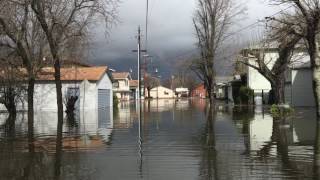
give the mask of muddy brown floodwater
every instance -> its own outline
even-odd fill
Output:
[[[7,114],[0,114],[0,180],[9,180],[25,179],[36,180],[57,179],[66,180],[124,180],[147,179],[153,180],[242,179],[318,179],[320,175],[320,127],[316,119],[314,109],[296,109],[292,116],[281,118],[272,118],[267,108],[257,107],[234,107],[221,103],[210,109],[206,104],[205,100],[156,100],[145,102],[141,105],[142,111],[138,110],[139,105],[133,102],[129,103],[121,103],[118,110],[106,109],[77,111],[74,118],[65,118],[63,139],[56,140],[56,127],[57,121],[55,112],[35,112],[34,138],[28,137],[26,113],[19,113],[13,126]],[[56,153],[55,143],[61,140],[63,145],[62,153]]]

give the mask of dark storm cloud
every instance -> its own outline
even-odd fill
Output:
[[[196,40],[192,23],[192,18],[196,5],[196,0],[149,0],[150,6],[148,45],[149,54],[153,56],[155,64],[162,67],[162,72],[170,73],[173,62],[177,57],[190,56],[194,52]],[[105,64],[113,67],[120,71],[127,71],[131,68],[136,68],[136,54],[132,53],[132,49],[136,49],[136,40],[137,28],[140,23],[144,41],[145,27],[145,0],[123,0],[119,9],[119,23],[112,29],[106,38],[103,27],[97,26],[94,31],[94,41],[90,52],[90,62],[96,64]],[[239,29],[259,19],[263,19],[263,17],[272,14],[273,10],[267,7],[263,0],[249,0],[244,2],[248,9],[248,18],[239,23],[238,27]],[[241,32],[250,38],[250,28],[249,31]],[[239,38],[244,37],[240,34]]]

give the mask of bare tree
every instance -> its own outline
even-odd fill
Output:
[[[146,74],[144,81],[148,95],[147,94],[147,98],[151,98],[150,92],[152,88],[154,88],[160,85],[160,79],[157,77],[155,77],[149,74]]]
[[[64,48],[69,41],[74,37],[85,38],[88,36],[88,29],[91,24],[98,21],[97,17],[102,17],[107,26],[114,20],[118,1],[116,0],[31,0],[32,6],[32,10],[34,11],[48,42],[50,48],[50,52],[54,63],[56,91],[57,96],[58,118],[57,139],[61,139],[62,135],[63,119],[63,106],[61,78],[60,68],[63,55]],[[57,142],[57,153],[59,153],[62,145],[61,142]],[[56,174],[57,175],[61,174],[59,170]]]
[[[8,56],[12,56],[19,57],[23,65],[27,72],[28,88],[28,130],[31,131],[29,134],[33,134],[33,123],[34,115],[33,102],[34,86],[37,73],[41,67],[43,58],[45,56],[46,42],[45,37],[42,30],[40,29],[40,25],[36,19],[34,13],[31,12],[31,8],[29,0],[13,1],[15,0],[8,0],[6,1],[0,1],[0,47],[2,51],[9,52]]]
[[[172,79],[173,87],[181,87],[188,88],[190,91],[194,89],[198,83],[196,78],[194,72],[190,71],[190,66],[192,63],[190,59],[185,59],[177,62],[174,67],[174,72],[173,76],[174,78]]]
[[[261,45],[259,45],[253,49],[246,49],[241,52],[242,56],[238,61],[258,71],[262,75],[270,82],[272,90],[273,100],[275,104],[285,104],[285,74],[287,71],[291,62],[293,54],[296,50],[296,46],[301,39],[300,36],[296,36],[290,29],[292,28],[288,26],[284,26],[281,28],[277,28],[277,30],[272,31],[269,35],[270,38],[263,39]],[[268,50],[273,48],[277,48],[278,56],[276,60],[272,60],[269,58],[267,58],[267,54]],[[277,43],[279,45],[273,45]]]
[[[313,74],[313,86],[317,109],[317,115],[320,116],[320,48],[319,41],[320,15],[320,0],[272,0],[273,2],[277,2],[282,4],[286,4],[293,7],[295,11],[293,14],[289,12],[286,13],[288,17],[292,17],[289,21],[285,21],[274,18],[272,19],[276,21],[293,27],[293,31],[296,35],[301,37],[305,39],[306,43],[306,47],[307,47],[310,58]]]
[[[200,58],[196,59],[191,67],[191,68],[204,83],[208,93],[211,103],[213,103],[214,93],[215,75],[215,71],[214,64],[218,58],[219,52],[221,52],[224,44],[230,36],[230,32],[231,26],[235,23],[234,21],[244,10],[241,5],[239,5],[238,1],[232,0],[198,0],[198,7],[194,16],[193,21],[196,33],[198,40],[198,46],[200,50]]]
[[[1,59],[0,74],[0,104],[3,104],[6,108],[9,113],[9,116],[14,118],[8,118],[11,120],[15,120],[17,109],[17,105],[19,102],[23,102],[24,100],[25,89],[22,83],[24,80],[25,75],[21,70],[21,66],[19,62],[11,59],[9,57],[3,58],[5,59],[0,58]]]

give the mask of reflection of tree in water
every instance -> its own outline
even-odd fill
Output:
[[[314,167],[313,171],[314,175],[314,179],[320,179],[320,120],[318,119],[316,127],[317,127],[316,130],[316,134],[314,148]]]
[[[200,175],[201,179],[204,179],[209,180],[214,179],[218,180],[218,171],[217,154],[216,147],[215,126],[215,122],[216,112],[214,108],[215,107],[207,107],[206,112],[206,122],[205,126],[204,131],[202,134],[201,140],[202,150],[202,155],[200,165]]]
[[[43,180],[50,179],[51,172],[48,163],[48,158],[46,153],[40,152],[36,152],[33,134],[32,135],[33,130],[29,130],[27,137],[28,137],[26,142],[24,137],[15,138],[13,139],[9,138],[5,138],[0,142],[1,146],[0,151],[0,175],[1,179],[6,179],[29,180]],[[10,129],[10,137],[16,137],[14,130]],[[9,128],[14,128],[14,124],[9,123],[5,125]],[[27,152],[25,148],[25,147],[27,147]]]
[[[248,155],[250,154],[250,123],[254,118],[254,111],[253,107],[247,106],[237,106],[233,108],[233,115],[232,117],[236,124],[240,122],[242,126],[241,130],[241,134],[243,135],[244,140],[245,152],[243,152],[243,154]]]
[[[1,127],[2,130],[3,128],[5,137],[9,137],[13,138],[15,137],[15,133],[16,129],[15,130],[16,115],[13,115],[9,114],[7,119],[3,125]]]
[[[287,118],[283,116],[284,117],[274,117],[273,119],[272,134],[270,140],[264,144],[260,150],[258,150],[257,154],[260,159],[264,159],[265,158],[270,157],[271,150],[272,150],[274,146],[276,146],[277,154],[280,159],[282,164],[282,168],[283,172],[287,173],[288,176],[294,176],[294,177],[299,179],[304,177],[303,173],[304,173],[302,168],[301,170],[301,165],[298,164],[300,163],[294,160],[295,159],[290,159],[289,152],[289,141],[290,143],[289,137],[290,131],[294,130],[290,128],[287,128],[288,120]]]

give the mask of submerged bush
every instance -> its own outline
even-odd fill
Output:
[[[293,108],[290,107],[285,105],[279,105],[273,104],[270,109],[270,113],[271,113],[273,117],[281,117],[290,115],[294,112]]]

